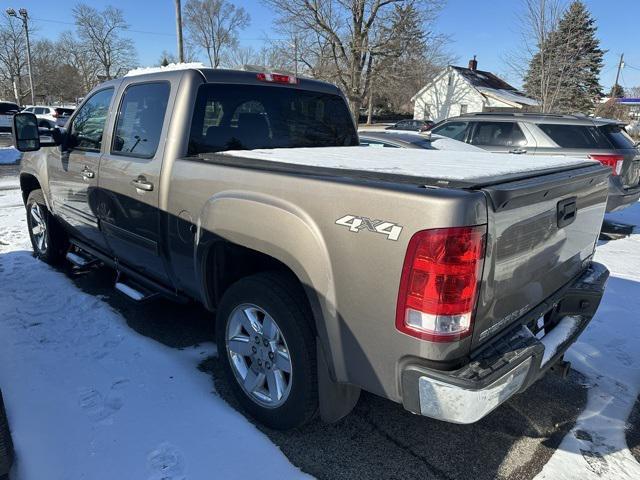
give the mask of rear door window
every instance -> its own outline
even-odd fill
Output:
[[[634,140],[630,137],[622,126],[614,124],[609,124],[598,127],[599,129],[608,139],[614,146],[615,148],[622,149],[630,149],[635,148],[635,144]]]
[[[170,84],[166,82],[153,83],[137,84],[131,85],[125,90],[118,113],[111,153],[146,158],[154,157],[159,143],[170,92]]]
[[[516,122],[478,122],[472,136],[471,144],[477,145],[509,147],[516,146],[525,146],[527,143],[525,136]]]
[[[457,122],[449,122],[437,127],[433,128],[431,133],[437,134],[457,140],[461,141],[465,140],[469,122],[455,121]]]
[[[332,146],[351,146],[359,143],[350,113],[342,97],[334,94],[301,90],[276,86],[204,84],[199,88],[191,126],[189,148],[190,155],[231,150],[267,148],[319,147]]]
[[[556,124],[538,124],[539,128],[555,142],[560,147],[564,148],[587,149],[608,149],[612,148],[612,144],[600,130],[596,126],[584,125]]]

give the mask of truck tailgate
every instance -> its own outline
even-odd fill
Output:
[[[502,184],[478,187],[487,195],[488,222],[487,248],[482,281],[477,307],[473,339],[474,346],[482,343],[538,305],[581,272],[592,254],[598,237],[607,201],[609,169],[592,165],[586,167]]]

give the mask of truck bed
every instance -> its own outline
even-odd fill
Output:
[[[322,148],[310,148],[235,150],[203,155],[208,160],[239,167],[260,168],[279,171],[293,171],[301,173],[338,175],[432,186],[455,188],[477,188],[524,179],[543,174],[570,170],[599,164],[599,162],[585,159],[553,156],[534,156],[477,152],[436,151],[413,149],[377,149],[369,147],[326,147]]]

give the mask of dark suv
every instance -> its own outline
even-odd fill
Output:
[[[431,129],[435,123],[430,120],[403,120],[385,128],[388,130],[392,130],[413,131],[422,132],[427,131]]]
[[[576,157],[588,157],[599,161],[612,169],[607,212],[619,210],[637,201],[640,197],[640,154],[634,142],[624,130],[624,123],[613,120],[571,115],[563,115],[528,113],[474,113],[447,119],[435,126],[431,132],[471,144],[493,152],[520,154],[547,155],[562,155]]]

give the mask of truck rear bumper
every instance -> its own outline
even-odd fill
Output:
[[[403,405],[406,409],[415,413],[449,422],[465,424],[477,422],[516,393],[522,392],[547,372],[576,340],[595,314],[603,294],[609,271],[602,264],[592,263],[583,274],[525,317],[516,325],[488,344],[483,345],[470,355],[469,362],[457,370],[443,371],[410,364],[402,372]],[[552,328],[542,337],[534,335],[529,327],[547,312],[552,312]]]

